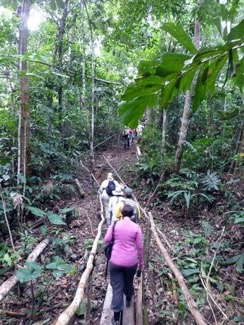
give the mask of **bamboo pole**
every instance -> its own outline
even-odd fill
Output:
[[[150,221],[151,223],[151,227],[152,233],[164,257],[166,262],[173,272],[175,276],[178,281],[180,287],[185,298],[191,313],[195,320],[198,325],[207,325],[207,324],[200,312],[197,310],[195,302],[192,297],[185,283],[184,277],[183,277],[181,273],[178,269],[174,264],[167,251],[160,240],[158,235],[156,231],[154,221],[151,212],[149,212]]]
[[[19,281],[16,275],[14,275],[11,277],[3,283],[0,287],[0,302],[8,293]],[[51,241],[47,238],[46,238],[36,247],[28,257],[26,261],[35,261],[37,258],[46,247],[49,243]]]
[[[143,323],[143,313],[142,315],[143,310],[142,306],[143,302],[142,295],[143,297],[143,274],[141,274],[141,278],[139,284],[137,292],[136,307],[136,325],[142,325]]]

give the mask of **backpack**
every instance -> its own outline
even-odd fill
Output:
[[[138,221],[138,208],[136,202],[134,200],[127,198],[126,198],[121,201],[125,204],[123,205],[128,205],[132,207],[133,209],[133,217],[132,215],[131,220],[135,222],[136,224]]]
[[[110,180],[108,183],[107,187],[106,188],[106,192],[108,196],[113,196],[112,192],[115,190],[116,186],[114,182],[115,181]]]

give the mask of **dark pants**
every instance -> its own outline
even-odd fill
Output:
[[[122,310],[123,310],[123,293],[127,296],[125,297],[130,299],[133,295],[134,294],[134,290],[133,281],[135,273],[136,273],[137,265],[136,265],[129,267],[118,266],[110,262],[109,265],[110,277],[113,294],[111,306],[111,308],[114,312],[118,312]]]

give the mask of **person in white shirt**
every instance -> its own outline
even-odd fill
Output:
[[[107,179],[102,182],[98,191],[102,201],[105,214],[105,220],[106,218],[107,227],[110,223],[110,217],[108,209],[108,206],[110,198],[111,197],[113,196],[112,191],[113,191],[117,188],[115,187],[119,187],[119,183],[115,180],[114,180],[112,172],[107,174]]]
[[[110,198],[108,208],[109,213],[110,217],[110,224],[114,222],[114,221],[118,219],[115,217],[115,213],[118,205],[122,200],[123,199],[124,193],[121,187],[122,186],[117,187],[115,191],[113,191],[113,196]]]
[[[140,137],[142,135],[142,131],[144,127],[143,125],[139,124],[137,127],[138,136]]]

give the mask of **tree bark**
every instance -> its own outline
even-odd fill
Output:
[[[198,325],[207,325],[207,324],[203,317],[197,309],[194,301],[185,283],[184,277],[182,275],[178,269],[174,264],[167,251],[160,240],[155,228],[155,226],[152,215],[149,211],[150,222],[151,224],[151,230],[154,237],[156,241],[158,246],[162,253],[164,257],[166,262],[171,269],[175,276],[178,281],[180,287],[185,298],[191,313],[195,320]]]
[[[19,281],[16,275],[14,275],[11,277],[3,283],[0,287],[0,302],[8,293]],[[49,243],[50,239],[46,238],[36,247],[28,257],[26,261],[35,261],[37,258],[46,247]]]
[[[175,158],[174,171],[177,175],[179,172],[180,168],[184,150],[184,145],[186,141],[188,128],[188,123],[191,110],[192,93],[189,89],[186,93],[182,119],[181,123],[180,134],[177,148]],[[200,46],[200,23],[198,18],[197,16],[195,20],[194,31],[194,44],[197,50]],[[202,0],[197,0],[197,4],[201,4]]]
[[[29,92],[29,82],[27,74],[27,61],[20,59],[19,68],[21,77],[20,78],[20,110],[19,117],[18,140],[18,168],[17,172],[19,176],[21,173],[24,177],[28,174],[27,170],[27,166],[30,161],[30,150],[29,146],[30,142],[29,138],[30,136],[30,115]],[[31,4],[31,0],[23,0],[21,9],[21,13],[22,25],[20,30],[19,53],[20,55],[24,55],[27,51],[28,39],[28,28],[27,24],[29,16]],[[18,177],[18,184],[20,180]]]

